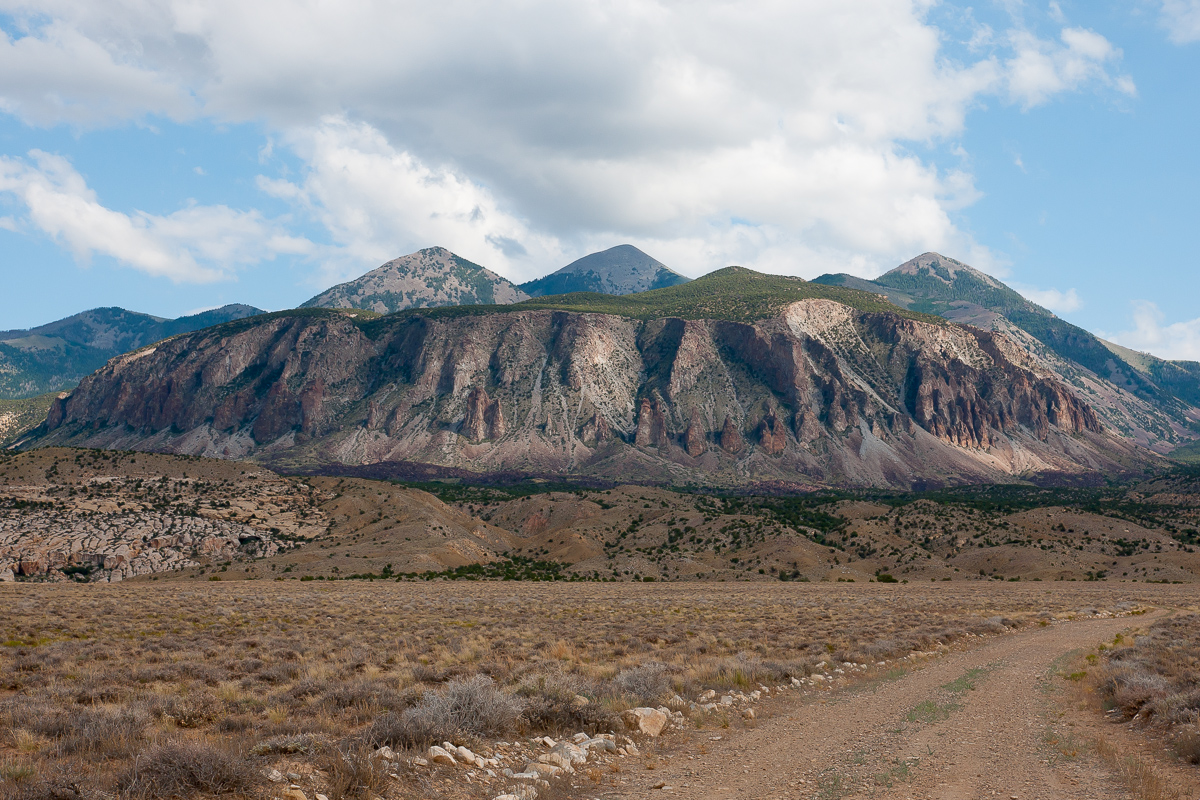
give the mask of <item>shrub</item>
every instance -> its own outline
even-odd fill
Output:
[[[327,793],[330,800],[347,800],[380,795],[387,783],[386,768],[383,759],[372,757],[373,752],[370,747],[344,743],[338,747],[329,749],[318,760],[318,766],[326,773]]]
[[[379,745],[418,747],[449,739],[461,734],[490,737],[504,734],[514,728],[524,708],[521,700],[500,690],[488,676],[477,675],[470,678],[452,681],[439,691],[426,693],[418,704],[398,714],[392,713],[379,718],[368,732],[368,740]]]
[[[122,793],[131,798],[187,797],[198,792],[217,794],[246,792],[259,784],[259,775],[249,761],[234,752],[198,742],[173,741],[155,746],[137,757],[131,769],[118,780],[118,787]]]
[[[617,689],[623,694],[632,698],[638,703],[651,703],[660,699],[670,688],[670,679],[663,665],[653,663],[637,667],[626,669],[618,673],[613,682]]]
[[[0,796],[10,800],[87,800],[99,794],[78,776],[59,769],[48,774],[17,781],[8,780],[16,786],[4,792],[3,782],[0,782]]]

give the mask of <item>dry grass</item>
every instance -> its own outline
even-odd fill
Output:
[[[386,743],[397,749],[446,740],[487,748],[499,737],[615,730],[617,712],[635,704],[663,702],[677,692],[691,700],[705,688],[748,690],[814,672],[820,662],[835,659],[871,663],[1023,624],[1143,603],[1179,605],[1186,587],[1088,584],[665,584],[203,582],[187,584],[0,585],[0,760],[5,772],[0,797],[81,797],[117,791],[131,797],[261,793],[259,775],[272,768],[299,774],[305,790],[352,798],[370,791],[388,797],[429,791],[427,773],[402,772],[400,779],[378,777],[375,765],[362,762],[362,748]],[[489,796],[484,784],[455,784],[453,791],[438,785],[439,796]]]
[[[1164,734],[1180,757],[1193,764],[1200,763],[1200,614],[1187,614],[1158,621],[1132,643],[1120,641],[1102,651],[1100,668],[1095,676],[1098,690],[1108,710],[1126,720],[1135,720]]]

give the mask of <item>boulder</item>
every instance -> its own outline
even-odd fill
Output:
[[[627,728],[654,737],[660,734],[667,723],[667,715],[663,712],[656,709],[642,707],[628,710],[622,713],[622,718]]]
[[[430,761],[435,764],[440,764],[452,766],[457,764],[455,759],[447,750],[439,746],[435,745],[430,747],[427,756]]]

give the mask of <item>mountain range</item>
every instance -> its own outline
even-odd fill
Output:
[[[0,399],[21,399],[71,388],[81,379],[114,357],[168,337],[263,313],[260,309],[245,305],[235,304],[175,319],[166,319],[114,307],[92,309],[36,328],[0,332]]]
[[[317,296],[300,309],[234,320],[115,357],[51,406],[46,421],[20,445],[64,444],[249,459],[290,471],[373,469],[372,474],[539,475],[603,481],[638,480],[679,485],[804,487],[846,485],[908,488],[988,481],[1088,482],[1155,469],[1159,455],[1198,438],[1200,364],[1166,361],[1120,348],[1056,317],[990,276],[938,253],[926,253],[872,281],[828,274],[811,282],[731,267],[690,282],[629,245],[584,258],[522,288],[441,248],[421,250]],[[533,296],[540,292],[588,285],[606,289]],[[669,281],[674,285],[627,293],[626,288]]]

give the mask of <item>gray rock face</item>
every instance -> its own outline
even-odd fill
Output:
[[[86,580],[90,582],[113,582],[137,576],[187,568],[220,561],[269,557],[293,547],[297,541],[323,533],[320,515],[301,517],[300,497],[283,481],[259,480],[242,484],[232,502],[201,509],[198,504],[208,493],[206,487],[194,480],[175,480],[170,487],[195,505],[164,509],[138,498],[140,480],[99,477],[79,486],[80,493],[95,493],[96,499],[57,503],[47,487],[8,485],[3,490],[4,499],[25,501],[0,509],[0,580],[13,580],[13,575],[46,580]]]
[[[686,283],[689,279],[672,270],[632,245],[620,245],[604,251],[588,255],[547,276],[521,285],[521,289],[533,297],[579,292],[597,292],[606,294],[623,295]]]
[[[387,314],[406,309],[459,305],[512,304],[530,297],[506,279],[441,247],[425,249],[390,261],[358,278],[331,288],[304,303],[301,308],[356,308]]]
[[[889,486],[999,479],[1007,475],[1118,469],[1118,463],[1138,463],[1138,451],[1103,429],[1094,411],[1065,384],[1039,369],[1031,354],[1003,334],[853,309],[831,300],[793,302],[778,316],[751,322],[634,318],[547,310],[504,310],[474,315],[414,315],[366,324],[339,314],[277,316],[227,335],[204,331],[110,363],[54,407],[34,443],[154,450],[285,463],[369,464],[412,461],[483,472],[510,470],[725,485],[766,480],[808,485],[831,483]],[[702,452],[709,435],[720,447]]]

